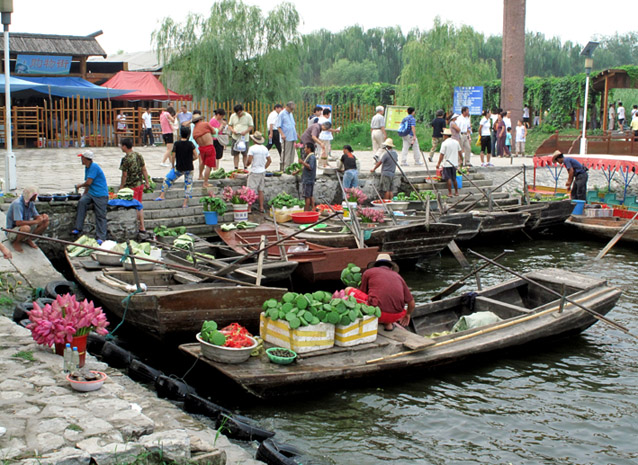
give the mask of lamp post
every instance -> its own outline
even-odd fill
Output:
[[[5,85],[5,108],[6,112],[5,121],[5,146],[6,150],[5,157],[5,173],[7,190],[15,190],[17,187],[16,164],[15,155],[12,151],[12,133],[11,110],[10,75],[9,27],[11,20],[11,14],[13,11],[13,0],[0,0],[0,5],[1,21],[3,26],[4,42],[4,63]]]
[[[586,84],[584,104],[583,121],[583,130],[580,145],[580,155],[585,155],[587,152],[586,129],[587,125],[587,115],[588,103],[589,85],[590,75],[593,65],[593,61],[592,54],[599,44],[599,42],[590,41],[581,52],[580,55],[585,57]]]

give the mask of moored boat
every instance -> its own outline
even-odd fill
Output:
[[[381,329],[375,342],[349,347],[338,347],[300,355],[297,362],[290,365],[272,365],[266,356],[253,357],[247,362],[237,365],[222,364],[201,359],[221,375],[229,378],[248,392],[259,397],[267,397],[329,386],[343,386],[346,381],[370,377],[390,377],[403,371],[413,376],[417,370],[423,370],[460,361],[473,356],[546,339],[581,332],[597,321],[591,314],[571,304],[561,305],[561,299],[538,286],[518,278],[483,290],[470,299],[461,296],[419,306],[414,312],[415,334],[401,328],[388,332]],[[566,292],[567,297],[601,315],[608,313],[614,307],[622,292],[602,280],[558,269],[547,269],[525,274],[528,278],[553,289]],[[502,319],[492,324],[454,333],[429,338],[423,337],[450,330],[460,317],[481,311],[490,311]],[[197,358],[200,353],[198,344],[183,344],[180,349]]]
[[[205,282],[206,278],[201,278],[186,272],[166,269],[156,265],[152,271],[138,271],[139,282],[146,285],[147,289],[140,293],[133,293],[136,284],[134,273],[120,268],[101,267],[87,257],[71,257],[65,252],[77,282],[117,317],[125,319],[125,323],[148,335],[161,340],[189,338],[199,330],[204,320],[214,320],[223,326],[236,321],[245,326],[255,328],[261,311],[261,301],[268,298],[280,298],[287,289],[258,286],[239,286],[231,283],[217,282]]]
[[[575,229],[590,236],[604,240],[608,240],[614,237],[627,223],[630,219],[613,216],[609,217],[590,217],[582,215],[572,215],[566,220],[566,224]],[[619,242],[628,243],[638,243],[638,223],[634,222],[627,230],[620,239]]]

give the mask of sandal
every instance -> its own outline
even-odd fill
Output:
[[[160,197],[156,198],[155,197],[154,201],[163,201],[166,200]]]

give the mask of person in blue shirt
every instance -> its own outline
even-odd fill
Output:
[[[12,202],[6,215],[6,228],[23,232],[40,235],[46,230],[49,224],[49,217],[45,214],[39,214],[35,207],[35,203],[38,193],[37,187],[31,186],[25,188],[21,196]],[[23,242],[34,249],[38,248],[31,237],[12,232],[8,232],[7,237],[13,248],[13,249],[22,254],[23,250],[21,244]]]
[[[574,200],[586,200],[587,185],[588,177],[588,169],[575,159],[570,157],[566,157],[558,150],[553,153],[552,161],[563,165],[568,170],[568,178],[566,185],[568,192],[571,192],[571,198]]]
[[[108,199],[108,188],[106,179],[103,171],[99,165],[93,161],[95,155],[90,151],[86,151],[78,155],[85,168],[85,181],[75,186],[76,190],[83,188],[85,189],[83,195],[78,203],[78,210],[76,220],[75,228],[72,232],[73,235],[78,235],[82,233],[87,210],[92,205],[95,213],[96,229],[96,235],[98,243],[101,244],[107,237],[107,221],[106,214]]]
[[[280,159],[280,171],[284,171],[289,166],[295,162],[295,143],[298,137],[296,129],[296,125],[293,113],[296,107],[295,103],[293,101],[289,101],[286,105],[285,109],[280,112],[274,125],[274,129],[278,130],[282,142],[283,140],[283,147]]]

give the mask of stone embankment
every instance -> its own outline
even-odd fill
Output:
[[[102,388],[96,392],[83,393],[72,390],[62,371],[63,359],[33,342],[30,331],[0,316],[0,464],[5,465],[120,465],[132,463],[138,458],[146,457],[151,464],[155,460],[174,461],[181,464],[208,464],[212,465],[233,464],[256,465],[261,463],[251,458],[248,453],[208,426],[169,402],[158,398],[155,393],[87,354],[87,368],[105,372],[109,377]]]

